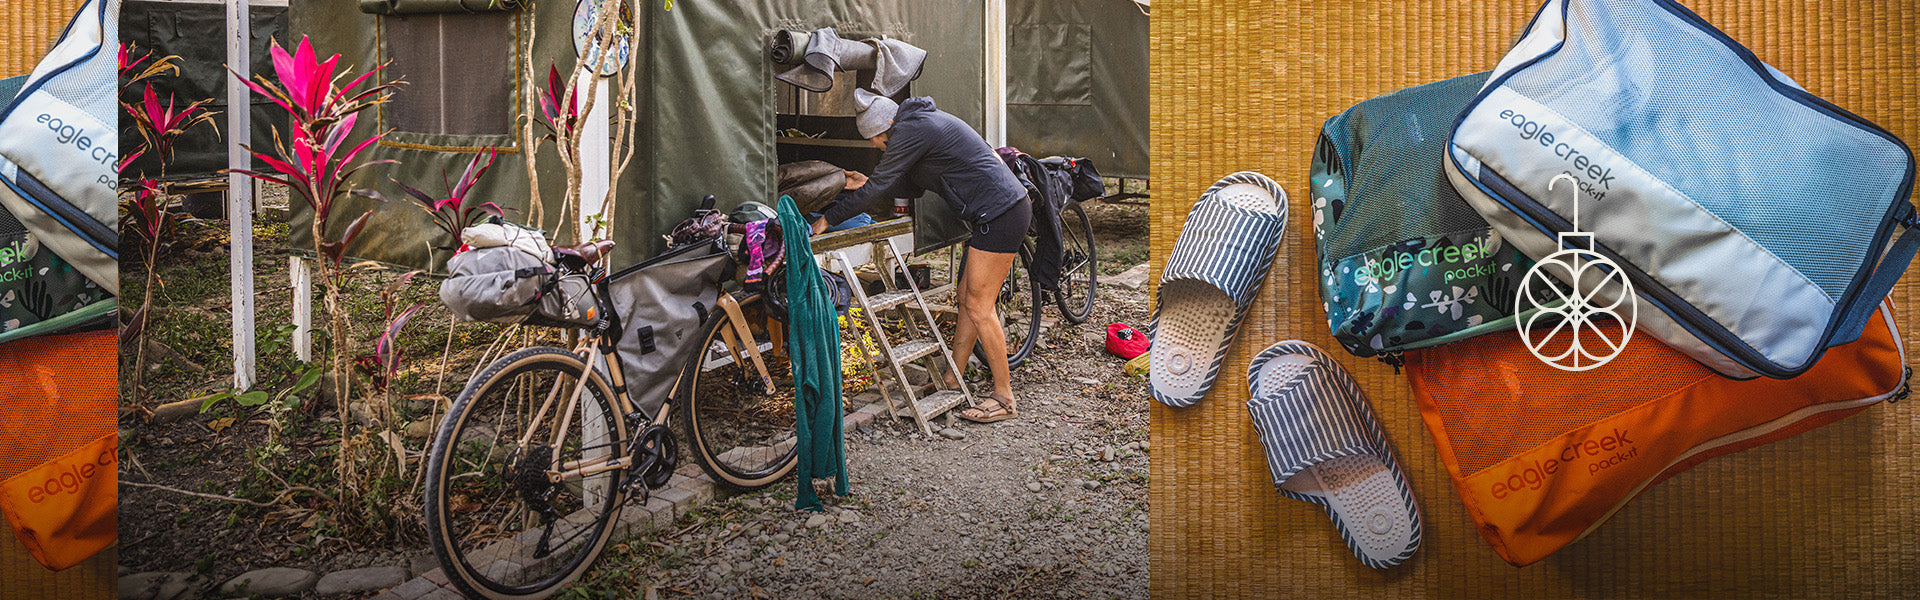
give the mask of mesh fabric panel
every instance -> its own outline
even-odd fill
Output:
[[[1331,145],[1338,157],[1328,159],[1330,172],[1337,166],[1346,183],[1346,202],[1337,227],[1328,228],[1320,246],[1322,256],[1336,259],[1371,252],[1407,239],[1488,229],[1488,223],[1463,200],[1447,180],[1441,165],[1451,121],[1420,117],[1421,113],[1434,114],[1430,103],[1437,99],[1458,102],[1449,112],[1457,113],[1488,78],[1485,72],[1403,90],[1370,100],[1331,120],[1323,130],[1321,152]]]
[[[1649,336],[1635,337],[1620,355],[1600,368],[1579,372],[1562,371],[1541,362],[1511,335],[1487,335],[1439,348],[1407,351],[1407,368],[1423,370],[1436,384],[1429,387],[1445,425],[1463,474],[1469,476],[1580,427],[1667,396],[1715,374]]]
[[[6,373],[6,385],[0,385],[0,481],[18,474],[116,431],[118,386],[116,332],[109,330],[73,334],[33,337],[0,345],[0,373]]]
[[[1906,163],[1903,152],[1867,130],[1840,124],[1814,108],[1782,97],[1751,69],[1725,67],[1735,53],[1709,32],[1679,25],[1680,17],[1658,10],[1628,10],[1618,2],[1580,2],[1568,15],[1568,41],[1558,52],[1508,79],[1504,85],[1561,113],[1659,179],[1670,184],[1792,265],[1834,300],[1839,297],[1860,266],[1891,199],[1898,195],[1899,172],[1887,173],[1884,166]],[[1624,31],[1662,31],[1658,40],[1616,35]]]

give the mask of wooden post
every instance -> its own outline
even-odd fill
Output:
[[[255,361],[252,218],[254,214],[253,189],[250,178],[236,173],[228,173],[228,216],[230,228],[230,275],[234,373],[233,384],[236,389],[249,389],[256,380]],[[251,140],[249,88],[238,81],[229,80],[227,87],[227,132],[229,168],[247,168],[251,163],[250,156],[242,146]],[[226,23],[227,65],[239,73],[251,73],[249,0],[227,0]]]
[[[592,229],[588,218],[603,211],[607,192],[611,186],[611,149],[609,79],[598,75],[599,66],[595,65],[583,73],[575,89],[587,86],[595,96],[592,111],[583,117],[580,150],[581,182],[577,241],[586,241]],[[587,440],[609,440],[611,432],[606,428],[604,411],[599,403],[583,400],[579,406],[583,437]],[[590,487],[586,496],[593,502],[604,496],[603,486],[615,483],[604,478],[595,478],[586,482]],[[618,0],[605,2],[602,9],[616,9]],[[612,447],[602,452],[613,453]]]

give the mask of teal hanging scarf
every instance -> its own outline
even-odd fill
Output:
[[[820,511],[823,507],[813,490],[813,479],[831,477],[835,478],[835,493],[843,496],[849,493],[845,462],[845,446],[842,427],[842,394],[840,335],[835,307],[828,295],[820,270],[810,261],[813,255],[808,234],[811,226],[800,213],[791,197],[782,195],[777,208],[783,230],[788,264],[786,275],[788,306],[787,348],[794,380],[798,464],[795,508]]]

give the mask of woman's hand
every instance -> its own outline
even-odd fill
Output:
[[[845,182],[844,189],[848,191],[859,189],[867,183],[868,177],[860,172],[849,170],[844,171],[846,181]]]
[[[824,217],[813,220],[811,224],[811,235],[819,235],[829,227]]]

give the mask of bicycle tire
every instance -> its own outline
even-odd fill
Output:
[[[730,315],[719,311],[702,334],[702,343],[694,347],[701,353],[689,360],[681,379],[687,383],[678,412],[679,428],[700,466],[715,482],[737,491],[750,491],[768,487],[792,474],[797,464],[793,387],[790,362],[773,354],[772,349],[784,347],[784,340],[772,340],[764,327],[755,328],[750,317],[747,327],[761,350],[767,369],[775,381],[776,393],[767,395],[750,360],[740,365],[726,348],[723,332],[733,327]],[[762,296],[753,296],[741,301],[742,315],[760,314]]]
[[[1061,213],[1061,231],[1063,247],[1063,258],[1058,292],[1053,293],[1056,306],[1067,321],[1077,325],[1085,322],[1091,315],[1094,302],[1097,296],[1097,254],[1091,221],[1078,201],[1069,201]]]
[[[996,308],[1001,318],[1003,331],[1007,338],[1009,371],[1019,368],[1033,352],[1041,329],[1041,313],[1043,302],[1037,283],[1032,277],[1029,267],[1032,255],[1032,245],[1029,241],[1018,250],[1000,292],[996,297]],[[984,347],[976,344],[971,355],[985,364],[986,358]],[[965,261],[963,256],[962,273]]]
[[[605,548],[626,497],[619,484],[626,469],[611,470],[568,484],[549,485],[547,506],[563,518],[539,526],[521,488],[530,484],[513,482],[511,465],[519,458],[518,439],[527,432],[524,421],[543,399],[538,395],[557,386],[569,392],[582,373],[589,371],[580,356],[559,347],[524,348],[494,361],[470,380],[439,426],[426,463],[425,515],[429,541],[448,581],[468,597],[501,600],[534,600],[549,597],[585,572]],[[578,433],[586,431],[585,416],[575,415],[561,444],[562,458],[571,452],[620,455],[626,435],[624,420],[611,404],[612,388],[596,373],[589,373],[581,406],[597,405],[612,439],[597,434],[591,443]],[[543,528],[561,551],[539,556],[533,552]],[[554,421],[551,414],[534,427],[551,427]],[[599,497],[599,509],[591,508],[589,495]],[[565,398],[557,398],[554,407],[565,405]]]

